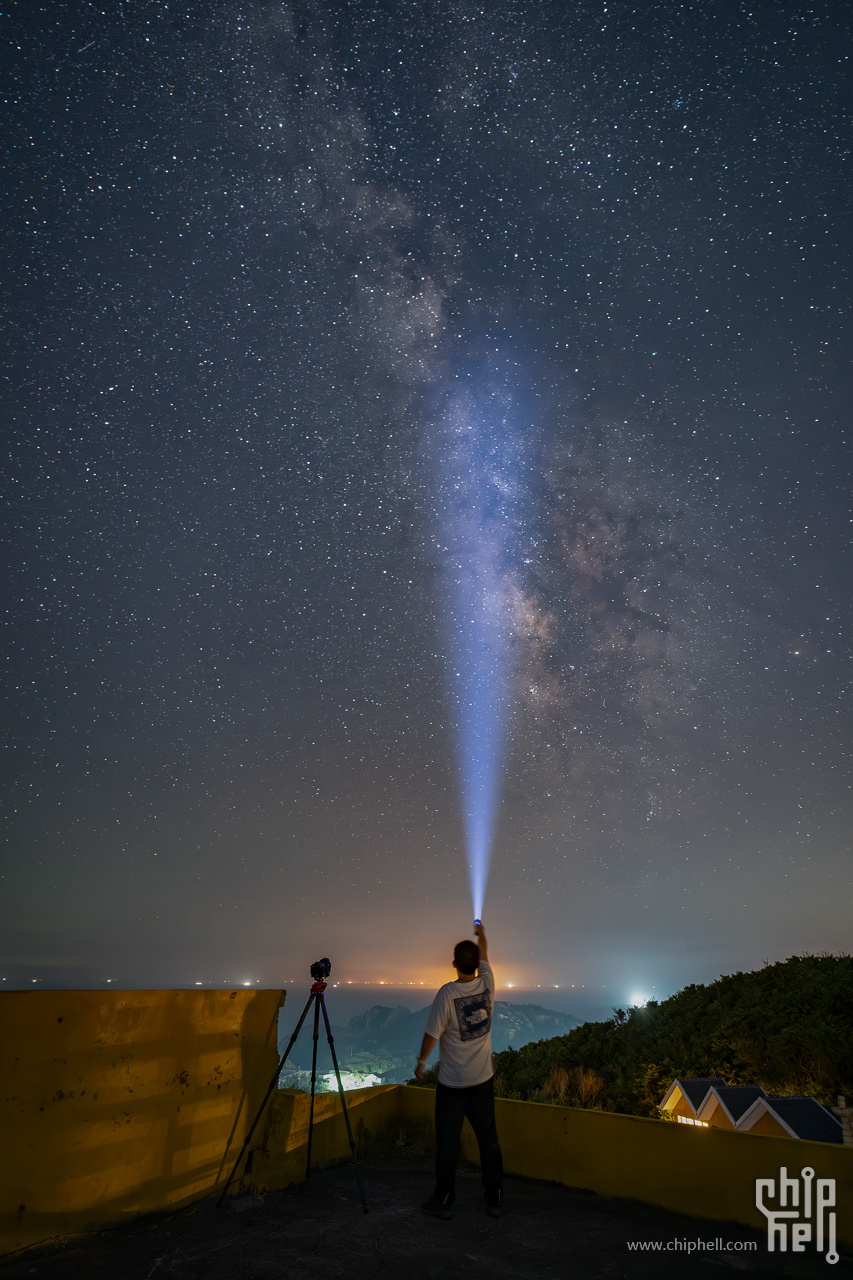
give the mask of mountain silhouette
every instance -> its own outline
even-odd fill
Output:
[[[390,1007],[377,1005],[350,1019],[345,1026],[333,1028],[336,1051],[342,1068],[356,1067],[362,1072],[373,1072],[387,1079],[404,1079],[412,1073],[431,1005],[414,1012],[403,1006]],[[492,1046],[494,1052],[565,1034],[580,1025],[580,1019],[533,1004],[514,1004],[496,1000],[493,1007]],[[297,1045],[288,1062],[304,1070],[310,1066],[311,1042],[307,1038],[305,1043]],[[439,1058],[436,1050],[432,1060]]]

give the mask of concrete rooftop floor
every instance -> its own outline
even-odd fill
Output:
[[[420,1204],[432,1190],[430,1157],[424,1152],[396,1151],[390,1141],[361,1165],[371,1212],[363,1215],[352,1164],[314,1172],[309,1182],[258,1200],[240,1196],[227,1211],[217,1210],[211,1198],[168,1217],[138,1219],[126,1226],[71,1238],[47,1248],[0,1259],[0,1279],[35,1276],[47,1280],[99,1277],[103,1280],[416,1280],[488,1277],[492,1280],[620,1280],[718,1280],[727,1273],[745,1273],[754,1280],[774,1280],[778,1277],[852,1277],[853,1265],[848,1257],[831,1267],[817,1255],[768,1255],[764,1236],[735,1225],[724,1226],[660,1211],[636,1202],[621,1201],[514,1178],[506,1179],[504,1217],[495,1221],[484,1213],[478,1170],[461,1170],[453,1221],[439,1222],[420,1213]],[[629,1251],[628,1241],[716,1240],[758,1242],[755,1252],[645,1253]]]

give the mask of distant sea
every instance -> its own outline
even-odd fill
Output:
[[[195,988],[197,984],[181,980],[171,973],[153,971],[146,981],[138,972],[123,975],[120,968],[111,981],[81,968],[24,967],[10,964],[0,976],[0,991],[49,989],[116,990]],[[404,1007],[413,1013],[431,1004],[435,988],[405,984],[353,984],[328,987],[326,1003],[332,1025],[341,1028],[352,1018],[375,1006]],[[541,987],[498,987],[496,999],[517,1004],[534,1004],[553,1011],[569,1014],[581,1021],[604,1020],[611,1016],[613,1005],[625,1005],[624,994],[602,988],[593,994],[584,989]],[[280,1030],[294,1026],[307,999],[311,980],[307,975],[304,984],[286,983],[287,999],[280,1016]],[[198,989],[225,988],[233,984],[223,982],[206,982]],[[252,987],[266,987],[274,984],[251,982]],[[237,980],[232,986],[250,985]]]

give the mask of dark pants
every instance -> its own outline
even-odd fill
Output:
[[[436,1091],[435,1120],[437,1146],[436,1163],[436,1198],[443,1203],[449,1195],[451,1202],[455,1197],[455,1175],[459,1144],[463,1121],[467,1118],[474,1132],[479,1148],[483,1183],[487,1202],[499,1204],[502,1181],[502,1155],[496,1130],[493,1079],[476,1086],[464,1088],[453,1088],[438,1084]]]

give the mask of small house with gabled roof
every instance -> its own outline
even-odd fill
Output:
[[[733,1085],[723,1084],[711,1086],[697,1110],[697,1118],[713,1127],[735,1129],[739,1127],[740,1120],[747,1110],[759,1099],[767,1095],[761,1086],[753,1085]]]
[[[666,1111],[680,1123],[701,1126],[707,1123],[701,1120],[698,1115],[699,1108],[711,1087],[727,1085],[723,1078],[675,1078],[658,1108],[662,1111]]]
[[[832,1109],[812,1097],[770,1095],[759,1085],[729,1085],[723,1078],[676,1078],[671,1084],[658,1109],[676,1119],[679,1123],[701,1127],[719,1127],[737,1131],[833,1143],[843,1143],[842,1122]]]
[[[843,1143],[843,1134],[841,1121],[830,1108],[811,1096],[778,1096],[766,1095],[759,1098],[746,1110],[737,1126],[741,1131],[778,1136],[787,1136],[806,1140],[835,1143]]]

